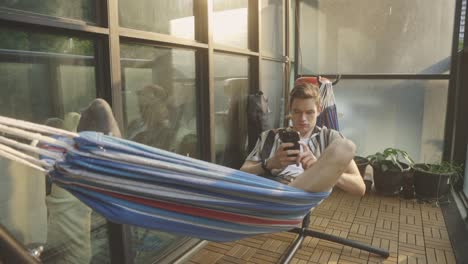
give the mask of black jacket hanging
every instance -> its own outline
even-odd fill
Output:
[[[248,152],[252,151],[255,145],[257,140],[262,132],[272,128],[269,121],[271,111],[268,105],[268,99],[261,90],[255,94],[249,95],[248,98],[247,108],[248,122]]]

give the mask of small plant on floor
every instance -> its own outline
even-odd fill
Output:
[[[394,148],[387,148],[382,152],[378,152],[367,157],[374,171],[374,184],[376,191],[384,195],[394,195],[399,193],[401,189],[403,181],[405,181],[411,177],[410,171],[411,167],[414,163],[413,159],[409,155],[406,151]]]
[[[435,173],[451,173],[455,172],[459,174],[461,174],[463,170],[461,165],[456,164],[452,162],[443,161],[443,162],[434,164],[426,163],[420,164],[420,168],[428,172]]]
[[[369,164],[369,160],[365,157],[361,156],[356,156],[355,155],[354,160],[363,179],[366,187],[366,193],[369,193],[371,190],[373,181],[372,180],[371,176],[367,175],[366,174],[366,169]]]
[[[413,165],[414,171],[414,179],[415,191],[418,198],[423,199],[437,199],[437,201],[448,193],[452,185],[456,186],[460,181],[463,169],[462,166],[454,162],[443,161],[439,163],[422,163]]]
[[[355,156],[354,159],[355,162],[358,167],[360,173],[363,178],[365,174],[365,172],[366,167],[369,163],[369,160],[365,157],[359,156]]]
[[[370,161],[369,162],[373,167],[375,166],[380,168],[383,172],[387,171],[391,169],[398,169],[403,172],[408,167],[404,168],[403,167],[402,163],[411,166],[415,163],[406,151],[394,148],[386,148],[382,153],[378,152],[372,155],[370,155],[366,158]]]

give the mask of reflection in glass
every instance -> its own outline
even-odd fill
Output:
[[[0,27],[0,47],[3,51],[5,55],[17,52],[20,56],[24,51],[35,52],[42,52],[49,53],[49,57],[57,59],[61,58],[63,61],[84,62],[88,62],[90,58],[94,55],[94,46],[93,42],[88,40],[71,36],[67,36],[48,34],[43,34],[17,31],[10,28]],[[77,55],[92,56],[79,58],[71,55]],[[41,53],[37,53],[34,58],[40,58]]]
[[[34,33],[14,30],[0,27],[0,115],[26,120],[74,131],[80,119],[79,112],[89,104],[96,96],[94,41],[87,39],[70,36]],[[54,184],[46,183],[44,175],[11,161],[0,158],[0,222],[23,244],[28,248],[37,243],[44,245],[45,250],[42,254],[42,262],[47,263],[90,263],[93,258],[109,259],[108,252],[107,230],[104,219],[69,193]]]
[[[248,70],[249,68],[248,57],[219,54],[214,54],[215,97],[214,101],[215,113],[215,139],[216,163],[238,169],[242,164],[246,156],[247,136],[247,98],[249,91],[249,85]]]
[[[123,43],[121,47],[121,60],[124,83],[124,101],[125,133],[127,138],[152,146],[194,157],[199,158],[197,139],[196,114],[195,58],[195,50],[189,50],[165,48]]]
[[[35,13],[57,17],[69,18],[73,19],[82,20],[94,24],[96,21],[96,8],[97,6],[95,0],[81,0],[67,1],[45,0],[40,1],[34,0],[22,0],[16,1],[4,0],[0,0],[0,8],[2,7],[20,10]]]
[[[356,143],[358,155],[365,156],[382,150],[388,147],[400,148],[409,152],[416,162],[426,162],[441,161],[443,148],[448,82],[444,80],[439,81],[379,80],[375,81],[361,80],[341,80],[334,88],[340,127],[344,136]]]
[[[165,1],[143,0],[134,1],[126,0],[119,0],[119,24],[123,27],[159,33],[171,35],[178,37],[191,39],[195,39],[194,32],[195,32],[193,0],[177,0]]]
[[[213,39],[214,43],[227,45],[239,48],[248,48],[248,0],[232,0],[228,1],[222,0],[213,0]]]
[[[198,143],[196,105],[197,101],[195,79],[195,50],[189,50],[157,47],[126,43],[121,43],[121,61],[123,86],[125,138],[148,145],[196,158],[200,158]],[[187,240],[188,238],[168,233],[141,228],[132,227],[132,243],[136,263],[152,263],[165,254]]]
[[[428,0],[423,2],[400,0],[387,1],[355,0],[340,1],[344,4],[338,4],[334,1],[320,0],[300,1],[300,38],[302,70],[298,73],[312,74],[327,73],[415,73],[433,74],[444,73],[449,69],[451,55],[455,1]]]
[[[283,27],[284,29],[283,20],[283,0],[261,0],[261,15],[262,23],[261,21],[262,28],[261,32],[262,32],[261,42],[262,53],[268,52],[275,57],[279,57],[283,55]]]
[[[270,110],[271,108],[271,114],[269,127],[275,128],[282,127],[283,125],[285,113],[284,108],[284,94],[283,83],[284,85],[283,63],[275,62],[274,61],[262,60],[261,65],[262,69],[261,74],[261,83],[262,85],[261,90],[264,92],[268,99]]]

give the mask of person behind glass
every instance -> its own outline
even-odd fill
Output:
[[[281,142],[278,129],[274,129],[274,138],[272,145],[265,147],[269,132],[264,130],[252,151],[246,159],[240,170],[257,175],[271,175],[281,182],[297,188],[312,192],[330,191],[333,186],[337,186],[347,192],[357,195],[363,195],[365,191],[365,185],[353,158],[355,154],[355,144],[344,137],[336,130],[316,126],[317,118],[321,109],[319,87],[306,83],[295,86],[290,93],[290,116],[292,123],[292,129],[300,133],[300,150],[286,149],[294,146],[294,143],[287,143]],[[261,154],[264,147],[272,149],[268,152],[267,158],[263,159]]]
[[[169,150],[173,136],[173,131],[171,131],[169,120],[169,110],[167,105],[168,95],[165,89],[158,85],[150,84],[137,91],[137,98],[140,116],[140,118],[134,120],[129,124],[128,131],[128,138],[137,142],[163,149]]]

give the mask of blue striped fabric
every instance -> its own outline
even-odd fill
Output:
[[[337,110],[335,104],[332,105],[324,108],[321,112],[317,119],[317,125],[321,127],[325,126],[325,127],[339,131],[340,130],[338,120]]]
[[[50,174],[54,182],[66,189],[92,208],[110,220],[119,223],[160,230],[215,241],[231,241],[254,235],[287,230],[300,225],[305,214],[327,197],[330,193],[311,193],[254,175],[154,148],[126,140],[116,138],[93,132],[82,132],[75,140],[75,149],[68,151],[64,162],[59,162]]]
[[[339,126],[337,110],[333,89],[333,85],[329,82],[325,82],[320,87],[320,94],[323,108],[320,114],[317,119],[317,125],[322,128],[323,126],[339,131]]]

